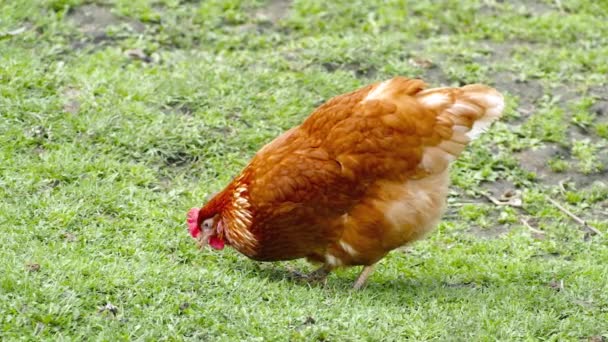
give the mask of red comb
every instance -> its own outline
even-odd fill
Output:
[[[197,208],[191,208],[187,215],[187,222],[189,230],[190,233],[193,238],[197,238],[197,237],[200,233],[200,228],[198,222],[199,209]]]

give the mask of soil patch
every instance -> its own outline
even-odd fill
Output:
[[[143,33],[147,27],[144,24],[137,20],[129,18],[123,18],[116,15],[107,8],[93,4],[90,4],[78,7],[68,14],[68,20],[74,23],[79,31],[95,43],[99,43],[111,39],[106,32],[109,27],[113,26],[126,25],[132,32]],[[76,49],[86,44],[83,42],[79,42],[75,44]]]

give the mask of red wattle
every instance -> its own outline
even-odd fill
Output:
[[[213,236],[209,238],[209,245],[213,248],[217,250],[219,250],[223,249],[225,244],[223,240],[215,236]]]

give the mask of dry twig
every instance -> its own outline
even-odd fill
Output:
[[[485,194],[481,194],[489,200],[494,204],[498,206],[510,206],[518,208],[522,208],[522,201],[520,197],[516,196],[507,197],[503,196],[503,198],[499,199],[496,198],[491,195]]]
[[[520,219],[520,220],[524,226],[525,226],[531,231],[536,234],[543,235],[545,235],[545,232],[537,229],[531,226],[527,220],[523,218]]]
[[[567,178],[560,180],[558,184],[562,193],[563,193],[567,192],[566,185],[569,180],[570,182],[570,178],[568,176]]]
[[[602,232],[595,228],[591,226],[584,220],[577,216],[567,209],[554,200],[548,197],[546,197],[548,201],[552,203],[552,204],[570,217],[575,221],[591,232],[595,235],[602,235]]]

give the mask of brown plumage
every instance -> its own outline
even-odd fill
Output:
[[[304,258],[324,264],[318,274],[325,275],[335,267],[359,265],[371,266],[392,250],[422,237],[434,227],[442,215],[449,185],[448,166],[463,150],[468,143],[500,116],[504,106],[502,94],[484,85],[470,85],[459,88],[425,89],[426,85],[420,80],[397,77],[334,98],[319,107],[300,125],[289,130],[262,148],[236,179],[200,209],[194,209],[189,213],[190,233],[203,244],[209,243],[219,250],[227,243],[252,259],[263,261],[272,261]],[[360,287],[372,270],[367,266],[355,286]]]

